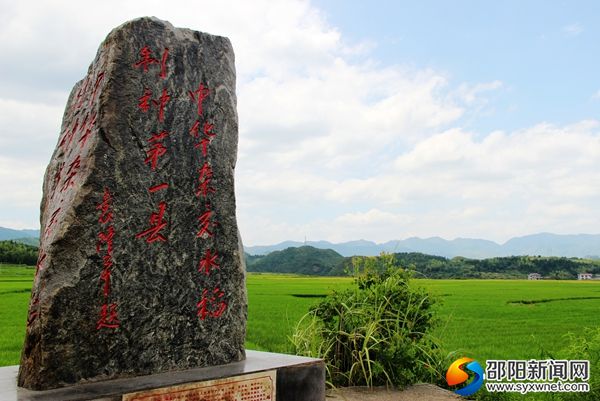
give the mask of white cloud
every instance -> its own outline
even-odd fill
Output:
[[[39,217],[38,212],[40,204],[40,198],[42,182],[42,178],[46,167],[39,164],[32,164],[28,161],[24,161],[17,158],[0,157],[0,184],[3,190],[0,193],[0,203],[2,206],[2,211],[0,215],[0,226],[15,228],[36,228],[39,224]]]
[[[341,241],[364,238],[382,242],[392,239],[414,236],[475,237],[504,241],[512,236],[544,231],[563,233],[596,232],[600,222],[600,189],[593,183],[600,182],[600,122],[584,121],[580,123],[562,127],[545,124],[510,133],[494,132],[482,138],[475,134],[458,129],[451,129],[424,139],[390,163],[386,171],[363,178],[348,178],[326,179],[311,171],[296,176],[283,172],[274,172],[259,179],[265,185],[258,191],[245,188],[242,193],[253,192],[259,197],[270,197],[269,204],[276,208],[278,203],[307,205],[305,223],[287,226],[290,237],[298,239],[307,234],[311,238]],[[327,216],[321,216],[318,209],[327,210]],[[263,239],[262,243],[277,242],[272,236],[270,241]],[[242,182],[251,183],[251,177]],[[282,214],[282,220],[291,221]]]
[[[286,168],[296,165],[319,169],[325,174],[330,171],[337,173],[344,168],[352,170],[371,169],[381,153],[393,146],[397,147],[412,143],[459,118],[462,113],[461,107],[443,95],[446,84],[444,77],[432,71],[407,71],[397,67],[379,68],[368,63],[356,65],[337,57],[333,63],[307,76],[291,76],[284,80],[278,80],[268,77],[257,79],[240,88],[240,121],[243,127],[242,135],[240,164],[270,161]],[[250,137],[249,142],[244,142],[244,137]]]
[[[19,182],[10,178],[16,170],[9,168],[25,160],[33,170],[42,172],[56,143],[60,129],[60,121],[67,95],[74,83],[83,77],[100,43],[110,30],[129,19],[146,15],[154,15],[167,20],[176,25],[227,36],[232,40],[236,52],[239,90],[243,92],[244,85],[262,77],[283,82],[288,75],[307,76],[311,70],[316,70],[331,63],[334,56],[331,49],[356,55],[365,50],[340,43],[340,33],[325,23],[317,10],[306,1],[291,1],[271,2],[267,0],[249,2],[229,1],[215,2],[201,1],[197,2],[175,1],[170,2],[148,1],[121,2],[114,0],[86,4],[86,11],[82,12],[78,2],[53,0],[40,3],[26,0],[21,2],[3,2],[0,29],[0,49],[4,61],[0,67],[0,157],[8,161],[0,166],[0,186],[24,204],[40,204],[42,174],[37,174],[34,181]],[[31,226],[37,225],[37,207],[29,209]],[[24,191],[14,187],[25,184],[32,189]],[[268,107],[277,99],[268,99],[264,106]],[[3,213],[10,215],[12,211],[7,207]],[[240,104],[240,115],[247,106]],[[0,213],[0,219],[14,221],[4,216]]]
[[[333,224],[329,225],[327,232],[322,233],[334,241],[340,242],[347,241],[349,237],[354,240],[359,239],[365,239],[383,242],[394,239],[399,235],[398,231],[402,231],[402,228],[414,224],[415,216],[403,213],[396,214],[381,210],[376,207],[365,212],[354,212],[342,214],[334,219]]]
[[[443,71],[380,64],[369,55],[377,42],[347,43],[339,30],[329,24],[308,0],[273,1],[268,0],[207,2],[107,1],[87,4],[83,14],[78,3],[67,1],[2,1],[0,19],[0,51],[6,61],[0,67],[0,182],[3,189],[0,225],[36,227],[43,171],[56,142],[66,95],[75,82],[83,76],[101,41],[112,28],[131,18],[151,14],[181,26],[230,37],[236,51],[240,140],[236,179],[239,225],[247,245],[305,238],[340,241],[361,238],[383,241],[412,236],[474,236],[500,240],[515,235],[543,231],[597,232],[600,213],[600,188],[592,184],[600,181],[600,152],[598,123],[592,120],[566,126],[541,124],[513,132],[474,133],[461,128],[463,118],[479,113],[496,91],[505,89],[504,82],[453,83]],[[575,24],[564,33],[579,34],[584,27]]]
[[[572,37],[580,35],[584,30],[584,27],[579,23],[575,22],[564,26],[562,28],[563,33],[567,35]]]
[[[26,160],[33,163],[48,162],[59,133],[63,111],[63,107],[53,104],[31,102],[0,98],[0,154],[22,160]]]
[[[502,87],[502,82],[498,80],[493,81],[485,83],[479,83],[474,85],[462,84],[458,87],[457,94],[467,105],[472,105],[474,102],[482,100],[481,94],[489,91],[493,91],[498,89]]]
[[[237,67],[242,79],[257,74],[285,77],[288,72],[328,64],[327,49],[340,46],[345,49],[338,31],[326,25],[319,13],[308,1],[296,0],[274,2],[266,0],[258,0],[250,2],[227,0],[217,2],[174,0],[167,3],[159,1],[133,1],[123,2],[116,0],[86,3],[85,12],[80,9],[78,2],[66,0],[52,0],[41,2],[26,0],[17,2],[2,1],[3,10],[7,10],[6,23],[0,26],[0,49],[8,62],[3,63],[2,70],[17,75],[23,84],[35,83],[37,88],[56,84],[71,86],[74,73],[83,76],[100,43],[113,28],[130,19],[145,16],[155,16],[169,21],[175,25],[229,37],[236,48]]]

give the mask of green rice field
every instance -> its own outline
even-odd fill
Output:
[[[448,352],[454,351],[480,360],[493,359],[515,359],[538,358],[542,350],[551,353],[562,348],[565,343],[564,336],[568,333],[581,334],[584,327],[600,327],[600,282],[592,281],[455,280],[414,280],[413,284],[425,287],[440,301],[438,307],[438,326],[434,334]],[[247,281],[249,304],[248,319],[247,348],[279,352],[292,352],[288,340],[296,323],[309,307],[330,291],[342,289],[352,284],[351,278],[314,277],[268,274],[249,274]],[[0,265],[0,366],[18,364],[23,339],[29,296],[34,269],[30,267]]]

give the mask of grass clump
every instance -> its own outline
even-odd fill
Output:
[[[334,292],[315,306],[301,319],[292,337],[295,352],[302,355],[322,358],[326,361],[329,385],[339,386],[369,386],[386,385],[403,386],[418,382],[441,382],[447,365],[438,345],[431,337],[430,331],[434,324],[433,300],[425,290],[411,285],[409,272],[397,266],[392,255],[382,255],[378,257],[356,258],[353,262],[355,280],[353,287],[340,292]]]
[[[585,393],[566,393],[562,394],[562,400],[567,401],[575,400],[580,401],[595,401],[600,400],[600,328],[586,328],[582,335],[578,336],[571,333],[566,336],[568,345],[558,353],[561,359],[576,360],[585,360],[589,361],[590,365],[589,379],[590,391]]]

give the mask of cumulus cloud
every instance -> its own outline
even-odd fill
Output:
[[[396,68],[378,68],[367,65],[351,65],[339,57],[330,65],[309,76],[292,76],[285,80],[266,78],[257,79],[240,88],[240,104],[248,106],[240,109],[240,119],[244,124],[243,134],[249,138],[248,151],[265,153],[267,158],[286,167],[302,164],[328,170],[371,168],[363,163],[375,154],[379,153],[391,144],[398,146],[409,144],[429,135],[437,128],[456,120],[463,113],[459,106],[438,95],[443,89],[446,83],[443,77],[430,71],[412,73]],[[264,164],[265,158],[256,159]]]
[[[215,2],[106,1],[87,4],[83,14],[74,2],[53,0],[44,2],[0,0],[4,12],[0,17],[0,49],[5,60],[0,69],[0,182],[4,190],[0,200],[6,206],[0,214],[0,223],[15,227],[36,226],[43,171],[56,142],[66,97],[73,84],[83,76],[98,46],[110,29],[131,18],[152,14],[176,25],[230,37],[236,52],[240,138],[236,177],[239,225],[247,245],[305,238],[341,241],[361,238],[383,241],[411,236],[473,236],[496,239],[539,231],[596,232],[600,191],[591,184],[598,181],[600,153],[598,122],[586,121],[561,127],[543,123],[514,132],[473,133],[461,128],[463,119],[481,112],[495,92],[504,89],[505,82],[453,82],[444,71],[382,64],[370,55],[374,42],[349,43],[308,0],[239,2],[234,0]],[[569,32],[581,33],[584,28],[576,24]]]
[[[0,49],[4,61],[0,67],[0,156],[5,160],[0,175],[4,189],[25,204],[40,204],[42,174],[36,174],[36,179],[20,181],[6,178],[16,171],[27,172],[8,168],[27,160],[26,165],[34,171],[43,171],[58,137],[63,110],[69,92],[74,83],[84,76],[98,46],[111,29],[129,19],[150,14],[169,20],[172,24],[230,37],[236,50],[239,90],[241,94],[245,84],[264,78],[283,82],[288,75],[308,76],[310,70],[316,70],[332,62],[333,50],[358,54],[362,50],[342,43],[339,32],[325,23],[317,10],[306,1],[292,1],[272,2],[265,0],[249,2],[230,1],[214,2],[201,1],[197,2],[177,1],[168,2],[142,1],[121,2],[114,0],[87,4],[85,13],[72,1],[53,0],[41,3],[27,0],[20,2],[1,1],[3,11],[0,26]],[[12,222],[12,226],[37,225],[37,206],[22,220],[13,219],[14,210],[6,207],[0,220]],[[277,99],[268,99],[264,106],[268,107]],[[239,106],[241,116],[246,107],[243,103]],[[28,190],[21,190],[25,184]]]
[[[594,184],[600,180],[600,122],[584,121],[563,127],[546,124],[540,124],[530,128],[508,133],[497,131],[481,138],[478,134],[457,129],[450,129],[424,139],[396,158],[383,173],[373,172],[369,177],[327,179],[311,172],[292,177],[286,185],[279,185],[288,175],[274,172],[255,196],[270,196],[274,208],[279,203],[314,204],[313,219],[299,223],[286,228],[289,238],[300,239],[307,231],[311,238],[341,241],[364,238],[382,242],[396,238],[442,236],[447,238],[466,237],[487,238],[502,242],[512,236],[544,231],[563,233],[596,232],[600,219],[600,192]],[[274,236],[262,243],[275,242],[278,238]],[[317,209],[329,211],[324,217]]]

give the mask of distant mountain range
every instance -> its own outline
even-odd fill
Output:
[[[28,238],[26,237],[35,238],[39,238],[40,232],[39,230],[27,229],[19,230],[1,227],[0,228],[0,240],[12,240],[18,238]]]
[[[502,244],[487,240],[460,238],[448,240],[438,237],[434,237],[422,239],[414,237],[403,240],[394,240],[379,244],[370,241],[362,240],[339,243],[333,243],[326,241],[309,241],[305,243],[296,241],[285,241],[274,245],[245,247],[245,251],[251,255],[265,255],[275,251],[279,251],[292,247],[299,247],[307,245],[320,249],[332,249],[344,257],[357,255],[368,256],[375,256],[383,252],[393,253],[408,252],[416,252],[450,258],[458,256],[477,259],[481,259],[494,257],[528,255],[555,256],[590,258],[600,258],[600,234],[561,235],[548,233],[541,233],[513,238]],[[36,230],[18,230],[0,227],[0,240],[13,240],[32,245],[38,245],[40,232]]]
[[[38,230],[29,229],[17,230],[8,228],[0,227],[0,241],[7,240],[14,240],[14,241],[30,245],[39,246],[39,241],[40,231]]]
[[[262,255],[292,247],[298,247],[306,245],[321,249],[331,249],[343,256],[375,256],[383,252],[393,253],[408,252],[416,252],[450,258],[458,256],[477,259],[481,259],[494,257],[528,255],[555,256],[590,258],[600,258],[600,234],[561,235],[548,233],[541,233],[526,236],[513,238],[503,244],[481,239],[472,239],[460,238],[452,240],[447,240],[437,237],[423,239],[414,237],[403,240],[396,240],[378,244],[374,242],[362,240],[334,244],[326,241],[311,241],[305,242],[287,241],[274,245],[245,247],[246,252],[251,255]]]

